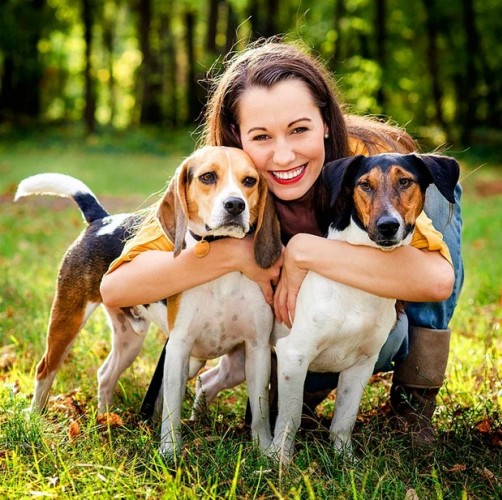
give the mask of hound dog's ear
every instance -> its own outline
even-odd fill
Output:
[[[160,201],[157,213],[157,217],[162,228],[166,234],[174,244],[174,256],[178,256],[184,245],[188,221],[188,211],[186,197],[186,188],[188,172],[188,168],[190,157],[179,166],[174,175],[162,200]]]
[[[258,219],[254,239],[254,252],[256,261],[261,268],[268,268],[274,264],[280,257],[282,250],[282,245],[280,235],[280,227],[273,201],[269,193],[264,179],[260,177],[259,208]]]
[[[410,158],[413,163],[421,168],[425,168],[430,175],[431,181],[435,184],[442,195],[451,203],[455,203],[454,192],[455,187],[458,182],[460,170],[458,162],[454,158],[433,154],[410,154],[405,157]]]
[[[330,197],[330,206],[333,207],[337,202],[340,195],[344,193],[352,180],[355,170],[360,164],[362,160],[366,158],[364,155],[357,155],[329,162],[325,164],[322,170],[322,181],[328,192]]]

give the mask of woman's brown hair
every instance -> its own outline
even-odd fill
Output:
[[[238,118],[238,105],[243,92],[252,87],[270,88],[279,82],[291,79],[301,80],[307,86],[320,112],[324,122],[329,127],[329,136],[325,142],[326,162],[349,155],[346,126],[341,108],[337,101],[334,85],[327,70],[322,63],[308,54],[297,45],[267,41],[257,43],[231,59],[221,78],[217,81],[205,112],[205,127],[202,140],[207,145],[217,145],[241,147]]]

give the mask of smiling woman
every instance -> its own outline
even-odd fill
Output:
[[[283,259],[269,269],[261,269],[255,264],[249,239],[216,241],[205,258],[195,259],[191,250],[183,250],[174,261],[168,252],[148,251],[147,244],[134,260],[119,267],[105,277],[102,286],[103,301],[116,307],[129,306],[144,297],[150,301],[162,299],[173,292],[172,283],[180,291],[199,285],[233,270],[241,271],[260,285],[268,302],[273,303],[277,321],[290,326],[295,312],[296,298],[307,271],[313,271],[327,278],[378,296],[417,302],[437,301],[437,305],[419,304],[400,316],[380,354],[375,370],[396,369],[393,390],[393,409],[404,417],[422,442],[429,443],[433,440],[431,420],[436,395],[442,384],[448,355],[449,337],[448,323],[456,303],[463,276],[460,255],[460,222],[458,190],[451,223],[443,223],[441,215],[450,212],[447,204],[428,192],[425,209],[435,223],[440,223],[452,255],[453,265],[442,255],[447,255],[446,244],[426,216],[416,229],[424,245],[401,247],[389,252],[327,239],[329,198],[320,174],[327,162],[356,154],[370,154],[393,151],[407,153],[414,149],[414,142],[404,131],[375,121],[343,115],[330,76],[320,62],[296,46],[280,43],[265,42],[249,48],[232,59],[216,84],[206,110],[203,140],[206,145],[229,146],[243,149],[265,177],[280,221],[282,241],[284,245]],[[310,412],[336,385],[337,374],[308,375],[305,381],[305,400]],[[410,364],[405,364],[410,344]],[[418,412],[420,418],[411,418]]]

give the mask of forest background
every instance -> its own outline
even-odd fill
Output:
[[[500,129],[502,125],[502,45],[499,40],[502,0],[423,0],[411,2],[392,0],[330,0],[326,1],[258,0],[78,0],[2,0],[0,4],[0,125],[83,122],[88,134],[96,133],[104,126],[123,129],[133,126],[157,126],[167,129],[184,126],[195,129],[208,95],[207,75],[220,69],[226,54],[242,49],[249,41],[282,33],[287,40],[299,39],[325,59],[339,85],[342,98],[352,112],[392,118],[418,137],[432,138],[434,145],[467,146],[478,137],[475,131]]]

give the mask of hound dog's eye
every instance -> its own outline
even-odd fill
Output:
[[[411,179],[407,178],[403,178],[399,180],[400,187],[402,188],[406,188],[410,187],[413,181]]]
[[[212,184],[216,182],[217,178],[216,174],[213,172],[208,172],[199,176],[199,180],[203,183],[206,184]]]
[[[242,182],[245,187],[252,187],[257,183],[257,179],[249,176],[245,178],[244,179]]]
[[[361,189],[366,192],[371,192],[372,190],[370,183],[366,181],[362,181],[358,184]]]

